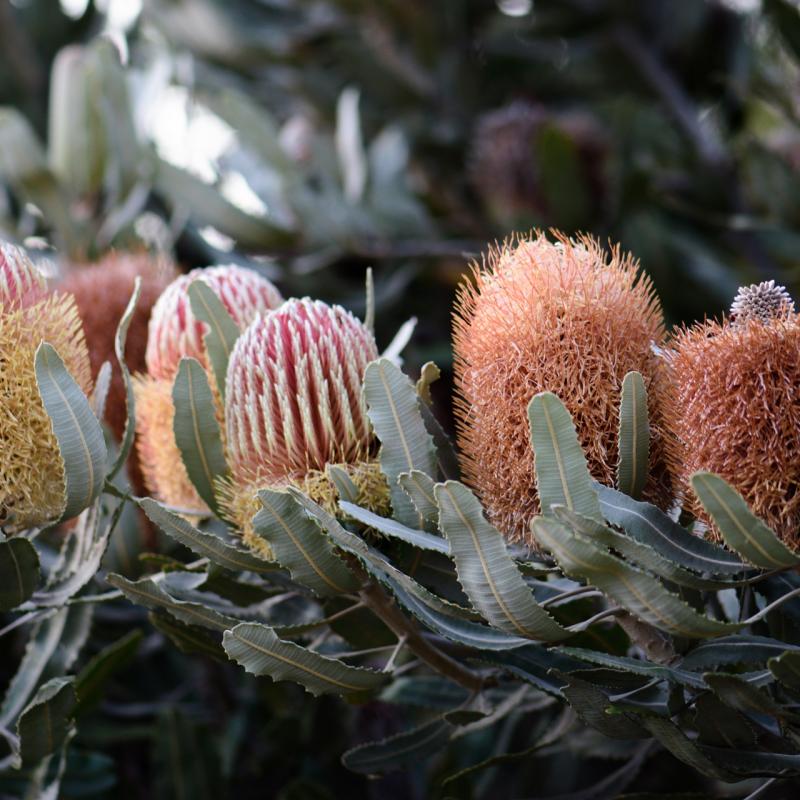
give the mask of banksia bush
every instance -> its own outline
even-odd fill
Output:
[[[147,329],[153,305],[176,274],[175,266],[165,258],[156,258],[144,252],[138,253],[113,252],[92,265],[72,265],[61,285],[62,289],[73,294],[81,317],[90,355],[93,379],[104,362],[109,361],[113,366],[112,380],[106,405],[106,419],[117,437],[122,437],[127,417],[124,382],[115,358],[114,341],[117,327],[133,292],[136,278],[141,277],[140,296],[129,326],[126,342],[126,362],[131,371],[137,372],[145,370],[145,354],[148,336]]]
[[[718,473],[740,492],[757,516],[766,521],[781,538],[794,545],[800,544],[800,340],[800,317],[786,291],[771,282],[741,289],[732,306],[730,318],[699,323],[678,333],[668,353],[675,394],[673,426],[682,446],[680,479],[691,508],[702,520],[709,521],[688,486],[692,473],[701,470]]]
[[[648,390],[651,419],[650,479],[644,495],[667,505],[672,498],[668,465],[673,453],[664,425],[662,402],[665,384],[663,364],[652,348],[664,338],[662,310],[648,278],[639,274],[637,261],[615,248],[609,256],[592,238],[548,240],[541,234],[509,242],[491,251],[482,268],[475,267],[472,281],[461,286],[454,314],[454,349],[457,429],[463,469],[468,482],[477,490],[494,524],[512,540],[529,540],[528,523],[539,510],[526,408],[537,392],[550,391],[558,395],[573,416],[593,476],[602,483],[612,484],[618,457],[617,435],[620,386],[628,370],[642,373]]]
[[[174,280],[154,305],[150,321],[146,354],[147,374],[135,376],[137,414],[137,451],[147,488],[164,501],[176,507],[204,511],[206,507],[189,480],[174,438],[173,421],[172,386],[181,358],[194,357],[208,369],[203,338],[206,332],[206,324],[194,318],[187,291],[194,280],[201,279],[216,293],[236,323],[243,328],[260,313],[265,313],[281,304],[282,298],[275,286],[254,272],[237,266],[221,266],[195,270]],[[213,378],[209,381],[212,387],[216,385]]]
[[[328,464],[344,464],[358,487],[374,506],[389,495],[377,464],[372,463],[372,434],[361,392],[364,369],[378,354],[372,333],[345,309],[309,299],[287,301],[279,310],[255,320],[237,341],[228,365],[225,412],[228,450],[233,479],[225,502],[248,540],[249,520],[257,506],[255,498],[257,489],[294,483],[304,487],[319,500],[331,499],[332,489],[323,472]]]
[[[64,466],[50,420],[39,395],[34,367],[36,350],[42,341],[48,341],[58,352],[72,376],[85,393],[91,390],[91,374],[88,354],[76,305],[71,295],[47,293],[45,280],[25,254],[18,249],[0,242],[0,440],[3,444],[0,462],[0,524],[16,529],[43,524],[56,519],[64,509],[65,495]]]

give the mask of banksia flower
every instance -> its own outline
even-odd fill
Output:
[[[112,380],[106,405],[106,419],[117,437],[121,439],[127,418],[124,382],[115,357],[114,342],[117,328],[133,292],[136,278],[141,277],[141,290],[139,299],[129,325],[126,342],[126,363],[133,373],[145,370],[145,350],[147,346],[147,328],[153,305],[176,274],[175,265],[163,258],[155,258],[144,252],[134,253],[115,252],[107,255],[98,262],[90,265],[71,265],[59,288],[73,294],[80,314],[89,350],[94,380],[103,363],[108,361],[113,365]]]
[[[702,322],[679,332],[667,353],[675,396],[672,412],[673,426],[682,446],[680,479],[690,507],[700,519],[710,522],[690,489],[691,474],[701,469],[719,474],[740,492],[754,512],[791,546],[800,544],[800,350],[800,319],[784,289],[771,283],[741,289],[731,311],[736,318]]]
[[[0,440],[3,446],[0,462],[0,524],[17,530],[54,521],[63,511],[65,499],[64,466],[50,420],[39,395],[35,372],[35,353],[40,343],[45,340],[55,347],[73,377],[84,392],[92,390],[89,358],[76,306],[71,295],[47,294],[45,280],[25,254],[16,248],[0,243]]]
[[[650,479],[644,496],[667,504],[671,499],[669,473],[665,466],[671,449],[664,427],[660,400],[664,393],[663,366],[653,347],[665,336],[662,312],[648,277],[638,274],[638,263],[615,248],[609,256],[590,238],[549,242],[543,234],[510,242],[491,251],[482,269],[474,268],[474,282],[461,285],[454,313],[454,350],[457,430],[465,478],[477,491],[493,523],[511,539],[531,542],[528,523],[539,510],[527,413],[528,402],[540,391],[555,392],[571,413],[593,477],[607,485],[613,482],[617,461],[618,410],[622,380],[629,370],[641,372],[648,390],[651,421]]]
[[[282,298],[274,285],[254,272],[237,266],[222,266],[195,270],[178,278],[169,285],[153,307],[146,353],[147,375],[138,375],[135,379],[137,414],[137,449],[147,488],[161,500],[177,507],[205,511],[206,507],[190,481],[174,438],[172,392],[173,383],[181,358],[194,357],[208,369],[204,340],[206,325],[195,318],[191,310],[188,292],[190,284],[198,278],[204,281],[219,297],[232,317],[242,329],[260,313],[265,313],[281,304]],[[213,391],[216,386],[214,377],[210,375],[209,382]],[[222,411],[219,407],[218,414],[221,422]]]
[[[256,319],[237,341],[228,365],[225,412],[228,450],[233,479],[224,502],[248,541],[249,521],[257,508],[256,493],[258,489],[292,483],[308,490],[316,500],[336,498],[324,476],[326,464],[345,464],[357,486],[367,495],[388,496],[378,465],[371,461],[373,438],[361,392],[364,369],[378,355],[372,332],[343,308],[308,299],[288,301],[274,313]]]

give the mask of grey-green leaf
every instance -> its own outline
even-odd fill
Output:
[[[45,408],[50,418],[63,462],[66,481],[65,505],[60,519],[70,519],[92,504],[101,492],[104,481],[107,451],[102,430],[85,395],[69,373],[57,352],[49,343],[42,342],[37,349],[35,359],[35,369],[38,387]]]
[[[399,474],[419,470],[430,476],[435,475],[436,463],[434,445],[421,416],[418,396],[413,385],[397,366],[384,357],[367,365],[364,377],[364,394],[373,428],[381,442],[380,461],[389,483],[395,516],[401,523],[422,528],[420,516],[398,481]]]
[[[537,488],[542,509],[547,512],[551,505],[558,504],[598,521],[602,520],[597,494],[594,488],[585,457],[578,440],[573,422],[566,408],[556,395],[550,392],[536,394],[529,404],[528,411],[534,455]]]
[[[8,611],[25,602],[33,593],[39,580],[40,572],[39,561],[37,553],[30,541],[24,538],[19,537],[0,542],[0,612]]]
[[[438,509],[434,495],[434,489],[435,481],[428,475],[418,470],[412,470],[407,473],[401,473],[398,477],[399,484],[409,497],[422,520],[426,531],[435,531],[438,518]]]
[[[75,688],[78,704],[78,710],[82,712],[95,705],[101,700],[103,688],[112,674],[126,665],[135,654],[143,637],[142,629],[134,629],[96,654],[83,668],[75,679]]]
[[[519,636],[557,642],[571,634],[558,623],[535,601],[518,568],[509,554],[501,534],[485,520],[481,506],[471,491],[462,484],[454,481],[436,485],[435,494],[440,513],[439,526],[450,543],[460,583],[473,605],[492,626]]]
[[[800,652],[795,651],[791,651],[770,659],[767,663],[768,667],[772,673],[777,679],[781,683],[796,691],[800,691]]]
[[[220,397],[224,400],[225,394],[225,383],[228,361],[234,345],[240,334],[239,328],[215,292],[202,280],[194,280],[190,285],[188,291],[192,312],[196,318],[208,325],[204,340],[210,363],[214,373]]]
[[[76,703],[76,697],[74,687],[74,678],[70,677],[54,678],[41,686],[31,702],[21,714],[17,727],[20,743],[20,753],[23,764],[34,764],[55,752],[66,739],[72,728],[72,716]]]
[[[256,623],[242,623],[224,633],[223,645],[228,656],[234,661],[244,667],[246,671],[259,676],[266,675],[277,681],[288,680],[299,684],[315,695],[332,693],[342,695],[372,691],[384,683],[387,676],[379,672],[350,666],[339,660],[321,655],[291,642],[281,640],[269,626]]]
[[[648,477],[649,448],[650,434],[647,403],[647,394],[643,378],[639,372],[629,372],[623,380],[619,415],[619,428],[618,441],[619,459],[617,471],[617,489],[635,499],[639,499]]]
[[[176,441],[189,477],[200,496],[213,511],[218,511],[215,489],[217,479],[224,479],[228,474],[220,430],[216,415],[214,401],[205,370],[195,358],[182,358],[173,387],[173,401],[175,410],[173,426]]]
[[[722,478],[709,472],[697,472],[692,476],[691,484],[706,511],[710,514],[727,545],[749,562],[759,567],[770,569],[796,566],[800,561],[800,556],[792,551],[777,538],[767,525],[752,513],[739,493]]]
[[[322,598],[353,591],[358,587],[357,581],[336,553],[331,540],[307,514],[294,498],[288,492],[264,490],[258,493],[263,508],[253,518],[254,531],[269,543],[278,562],[290,572],[295,581],[309,588]]]

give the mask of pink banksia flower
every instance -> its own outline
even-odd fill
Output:
[[[172,282],[161,295],[155,305],[151,317],[146,355],[147,370],[151,377],[172,379],[177,371],[180,359],[186,357],[196,358],[206,367],[204,340],[207,325],[195,318],[192,312],[188,293],[189,285],[199,278],[215,292],[240,328],[244,328],[257,314],[266,312],[279,306],[283,300],[277,288],[270,282],[251,270],[233,265],[195,269]]]
[[[43,299],[47,294],[46,280],[41,272],[35,268],[26,254],[19,248],[8,243],[0,242],[0,305],[7,309],[29,306]]]
[[[173,381],[181,359],[185,357],[195,358],[208,369],[204,340],[207,325],[195,318],[191,310],[188,288],[194,280],[201,279],[215,292],[239,327],[243,330],[258,314],[266,314],[281,304],[281,295],[274,285],[253,271],[232,265],[197,269],[174,280],[154,305],[150,321],[146,354],[147,374],[136,376],[134,380],[137,415],[137,449],[146,487],[159,499],[175,507],[206,512],[206,506],[197,493],[188,476],[173,434],[174,409],[172,402]],[[209,385],[215,392],[216,382],[209,374]],[[222,422],[222,407],[217,407],[218,419]]]
[[[368,328],[343,308],[307,299],[287,301],[280,309],[253,322],[236,343],[228,365],[225,414],[232,483],[226,494],[231,515],[248,538],[248,523],[254,509],[257,489],[293,483],[305,489],[319,501],[328,499],[330,485],[324,478],[326,464],[344,464],[360,491],[376,496],[385,494],[385,485],[373,456],[373,437],[361,390],[365,367],[378,356],[375,340]]]

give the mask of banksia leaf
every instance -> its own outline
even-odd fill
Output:
[[[617,489],[635,499],[639,499],[647,480],[647,469],[649,458],[649,423],[647,411],[647,393],[642,376],[637,372],[629,372],[623,380],[619,416],[619,459],[617,471]]]
[[[549,241],[539,234],[508,243],[490,253],[483,267],[474,269],[473,282],[462,285],[455,308],[454,337],[457,430],[466,481],[476,489],[494,525],[512,540],[531,540],[527,524],[540,511],[526,409],[536,393],[551,392],[561,399],[571,415],[592,476],[601,483],[613,484],[618,462],[618,400],[623,379],[630,370],[642,374],[650,404],[651,441],[645,497],[667,506],[672,500],[670,469],[674,448],[664,426],[663,404],[667,387],[664,365],[652,346],[661,342],[665,333],[661,309],[648,277],[640,275],[636,261],[614,248],[609,255],[592,239]]]

